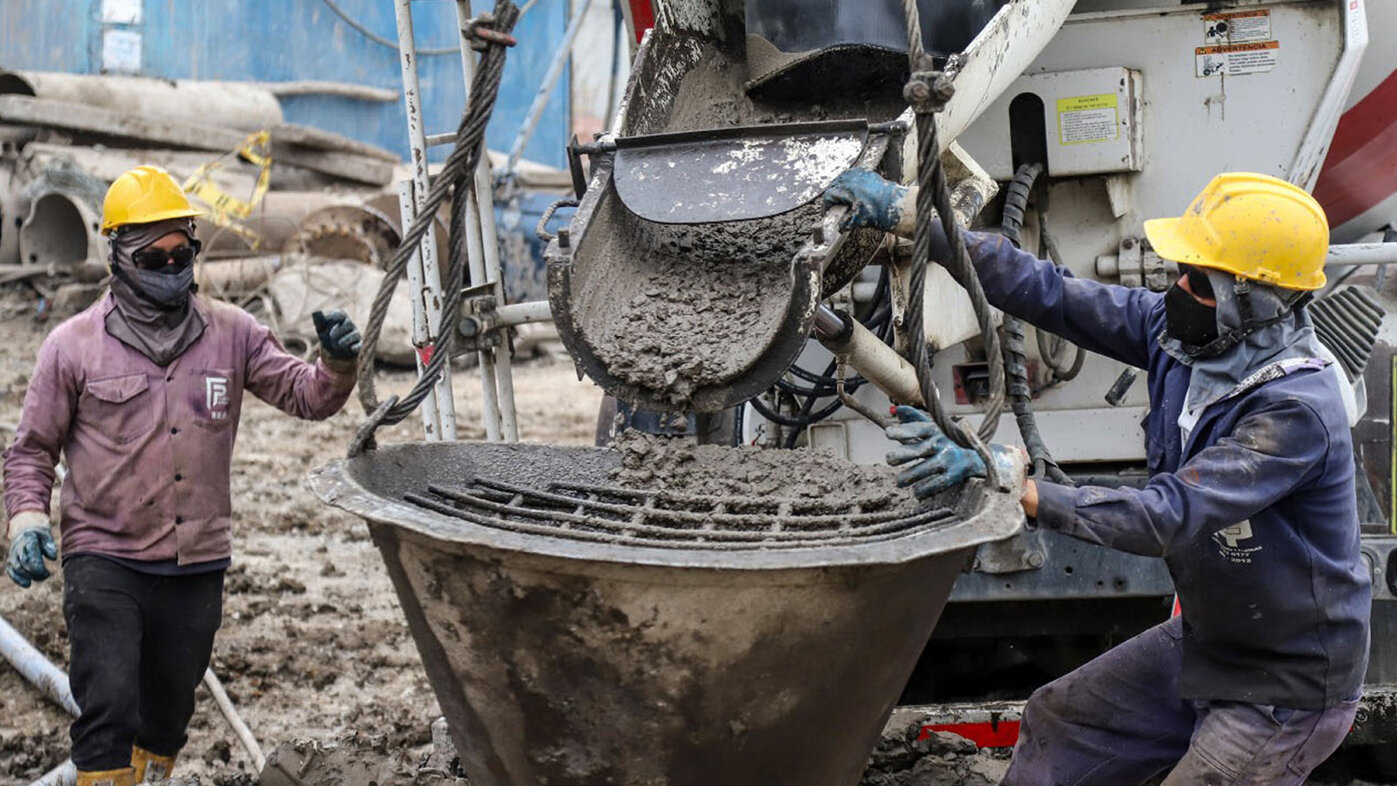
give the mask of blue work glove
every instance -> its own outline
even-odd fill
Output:
[[[335,360],[352,360],[357,358],[361,347],[362,339],[355,325],[343,310],[337,309],[326,314],[320,311],[313,312],[312,318],[323,350],[328,357]]]
[[[899,423],[890,426],[884,431],[889,438],[903,445],[887,453],[887,462],[894,466],[911,465],[898,474],[898,486],[911,486],[918,500],[925,500],[964,483],[972,477],[985,478],[987,474],[983,460],[974,450],[961,447],[943,433],[926,413],[914,407],[898,406],[895,410]],[[1014,448],[991,444],[990,449],[1001,473],[1012,470]]]
[[[23,588],[29,588],[32,582],[45,580],[51,575],[44,559],[55,560],[58,556],[57,546],[47,527],[41,528],[21,529],[12,539],[6,561],[6,573],[16,584]]]
[[[841,222],[841,228],[845,230],[867,227],[875,228],[888,232],[893,231],[901,217],[900,202],[909,189],[885,179],[871,170],[854,168],[846,171],[839,175],[825,191],[822,198],[827,207],[846,205],[850,209]]]

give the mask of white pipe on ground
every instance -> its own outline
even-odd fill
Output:
[[[79,714],[80,710],[72,695],[67,675],[52,663],[5,620],[0,616],[0,654],[25,678],[75,717]]]
[[[0,616],[0,653],[24,677],[67,711],[71,716],[78,717],[79,708],[72,695],[67,675],[52,663],[4,619]],[[76,771],[70,759],[32,783],[32,786],[73,786],[76,782]]]
[[[266,757],[251,731],[239,714],[215,673],[208,667],[203,678],[203,682],[230,726],[253,760],[257,772],[260,773],[266,766]]]
[[[76,786],[76,768],[71,760],[67,760],[56,768],[47,773],[39,779],[33,782],[30,786]]]

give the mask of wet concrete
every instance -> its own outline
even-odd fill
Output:
[[[627,431],[618,437],[613,447],[621,452],[621,465],[610,473],[612,482],[624,486],[733,498],[735,502],[764,498],[802,500],[814,504],[801,507],[810,512],[882,511],[910,515],[916,511],[916,501],[909,492],[895,486],[896,471],[884,465],[864,466],[808,449],[784,450],[694,444],[685,440]]]
[[[610,373],[681,409],[688,405],[695,390],[724,385],[749,366],[781,327],[791,287],[791,261],[821,212],[814,204],[772,218],[695,226],[646,223],[617,204],[606,215],[625,220],[594,224],[591,231],[609,239],[602,254],[610,263],[593,269],[576,290],[579,302],[595,305],[579,311],[581,326]]]
[[[887,730],[872,754],[859,786],[991,786],[999,781],[1007,765],[1008,751],[980,751],[973,742],[963,737],[945,732],[935,732],[921,738],[921,723],[910,723],[903,728]]]

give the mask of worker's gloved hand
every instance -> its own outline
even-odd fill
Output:
[[[898,474],[898,485],[912,488],[917,499],[927,499],[962,484],[972,477],[984,478],[987,474],[983,459],[973,450],[961,447],[943,433],[926,413],[914,407],[898,406],[895,411],[899,422],[886,428],[886,436],[902,445],[886,454],[888,463],[894,466],[910,465]],[[1014,448],[991,444],[991,451],[1001,472],[1012,471]]]
[[[17,513],[10,522],[10,540],[6,563],[6,573],[19,587],[28,588],[35,581],[43,581],[51,575],[44,559],[56,560],[58,556],[57,546],[49,530],[48,516],[35,510]]]
[[[885,179],[872,170],[854,168],[841,173],[824,192],[823,201],[827,207],[846,205],[850,209],[841,222],[841,229],[847,229],[870,227],[889,232],[894,230],[901,216],[900,204],[908,189]]]
[[[330,359],[343,361],[357,359],[360,350],[362,339],[355,325],[343,310],[337,309],[326,314],[320,311],[313,312],[312,317],[323,351]]]

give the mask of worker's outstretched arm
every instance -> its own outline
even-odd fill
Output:
[[[1288,400],[1257,407],[1238,422],[1232,434],[1205,448],[1175,472],[1156,475],[1144,489],[1089,487],[1072,488],[1044,482],[1036,483],[1037,507],[1028,513],[1036,515],[1038,524],[1084,540],[1141,555],[1163,556],[1205,535],[1239,524],[1314,479],[1322,471],[1329,448],[1329,435],[1319,415],[1305,403]]]
[[[254,324],[248,335],[246,386],[254,395],[287,413],[304,419],[319,420],[327,418],[341,409],[354,388],[360,339],[356,327],[341,310],[326,315],[316,312],[315,321],[322,345],[322,357],[312,365],[286,352],[280,343],[265,326]]]
[[[1068,271],[1020,250],[999,234],[964,231],[963,236],[990,304],[1093,352],[1142,368],[1148,364],[1150,342],[1162,327],[1161,295],[1142,289],[1108,285],[1075,277]],[[915,232],[916,188],[897,185],[868,170],[854,169],[841,174],[823,195],[826,206],[847,206],[843,227],[874,227],[909,238]],[[932,259],[947,260],[952,252],[939,220],[932,223]]]
[[[72,369],[66,364],[55,336],[51,334],[41,347],[33,374],[27,387],[21,418],[12,443],[4,455],[3,469],[5,510],[11,522],[22,512],[41,512],[47,521],[56,467],[77,406],[79,391]]]

